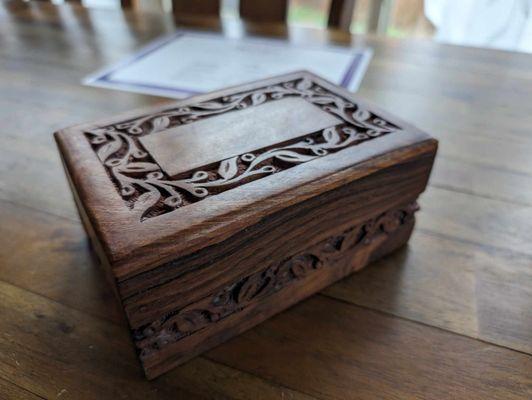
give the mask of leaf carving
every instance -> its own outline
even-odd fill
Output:
[[[198,310],[193,310],[179,315],[175,322],[179,331],[185,333],[199,329],[200,327],[204,325],[208,322],[203,314]]]
[[[304,258],[296,258],[293,262],[293,266],[292,264],[291,270],[295,277],[300,278],[304,278],[307,274],[311,269],[311,261],[308,260]]]
[[[252,100],[252,105],[257,105],[262,103],[266,101],[266,95],[262,92],[257,92],[259,93],[254,93],[251,98]]]
[[[142,213],[141,218],[143,217],[146,212],[158,202],[161,196],[160,192],[155,189],[150,191],[142,194],[134,203],[133,210],[137,211]]]
[[[311,98],[310,97],[310,101],[315,104],[323,105],[330,104],[335,102],[333,98],[328,96],[315,96]]]
[[[228,180],[234,177],[237,173],[238,169],[237,165],[237,161],[238,157],[237,156],[229,159],[223,160],[220,164],[218,171],[218,173],[223,179]]]
[[[338,144],[340,141],[340,136],[334,127],[330,128],[328,128],[323,131],[323,136],[327,143],[334,145]]]
[[[110,156],[118,151],[122,146],[122,142],[118,139],[113,139],[113,140],[100,147],[97,151],[97,154],[99,158],[102,162],[105,162]]]
[[[132,173],[146,172],[157,171],[159,170],[159,166],[157,164],[145,162],[132,162],[119,168],[121,172]]]
[[[281,160],[293,163],[300,163],[304,162],[309,161],[316,158],[315,156],[302,154],[291,151],[286,150],[282,150],[275,153],[275,157]]]
[[[238,293],[237,299],[237,303],[244,303],[250,301],[258,292],[260,288],[260,281],[256,277],[252,277],[243,284]]]
[[[296,87],[297,89],[302,91],[310,89],[312,85],[312,82],[307,78],[303,78],[297,83]]]
[[[165,129],[169,126],[170,122],[170,119],[166,116],[156,117],[152,122],[153,128],[152,132],[157,132]]]
[[[363,122],[370,118],[370,114],[369,111],[362,109],[359,108],[352,114],[354,119],[357,121],[362,122]]]
[[[193,107],[197,108],[209,110],[215,110],[219,109],[223,107],[223,104],[216,102],[205,102],[198,104]]]

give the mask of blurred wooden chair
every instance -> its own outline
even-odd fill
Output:
[[[355,0],[331,0],[331,1],[328,19],[328,28],[333,29],[337,29],[349,32],[354,12]]]
[[[287,18],[288,4],[288,0],[240,0],[239,8],[240,16],[242,19],[254,22],[269,23],[286,23]]]
[[[239,0],[239,14],[242,19],[248,21],[262,23],[276,23],[285,24],[287,19],[289,0]],[[177,17],[191,17],[220,19],[221,0],[172,0],[172,12]],[[336,29],[349,32],[350,27],[355,7],[356,0],[331,0],[329,10],[327,27],[330,29]],[[120,0],[121,6],[125,8],[160,10],[164,9],[162,0],[149,0],[149,7],[146,7],[147,0]],[[369,31],[376,31],[379,17],[379,12],[382,7],[383,0],[372,0],[370,12]],[[65,0],[73,2],[81,2],[81,0]],[[159,3],[157,7],[151,3]]]
[[[239,13],[241,18],[247,21],[265,23],[280,23],[285,24],[287,20],[288,8],[288,0],[239,0]],[[172,0],[173,11],[176,16],[183,16],[214,17],[219,18],[220,12],[220,0]],[[328,27],[332,29],[337,29],[348,31],[350,26],[355,4],[355,0],[331,0],[328,21]]]
[[[174,15],[178,16],[183,15],[188,16],[207,17],[220,18],[220,0],[193,0],[195,1],[187,0],[172,0],[172,8]]]

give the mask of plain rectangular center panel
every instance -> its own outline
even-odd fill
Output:
[[[255,107],[251,107],[229,112],[188,124],[180,126],[140,138],[140,142],[156,161],[163,171],[172,176],[227,158],[276,144],[310,133],[343,123],[340,119],[322,110],[311,103],[300,98],[291,97],[269,102]]]

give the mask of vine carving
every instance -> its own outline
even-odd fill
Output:
[[[348,260],[362,248],[369,245],[379,237],[386,237],[414,218],[414,214],[418,209],[418,204],[414,202],[403,207],[386,212],[361,224],[346,230],[339,235],[331,237],[314,246],[304,253],[296,255],[244,278],[199,301],[184,308],[170,313],[163,317],[134,331],[133,336],[142,356],[147,356],[169,344],[177,341],[233,314],[240,312],[251,304],[260,301],[300,280],[311,276],[318,269],[339,267],[339,260]]]
[[[85,131],[90,143],[128,207],[137,212],[140,220],[157,216],[264,176],[278,172],[377,137],[400,130],[400,128],[365,109],[320,86],[307,77],[190,105],[170,109],[122,122]],[[297,96],[342,119],[342,124],[303,136],[277,147],[273,146],[222,160],[213,166],[207,166],[172,177],[167,176],[141,144],[138,137],[163,131],[169,128],[227,112],[255,106],[289,96]]]

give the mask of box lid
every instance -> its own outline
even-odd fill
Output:
[[[56,133],[56,138],[79,205],[96,235],[117,279],[124,279],[179,256],[188,254],[223,240],[274,212],[340,186],[398,162],[421,147],[434,148],[436,141],[416,128],[367,103],[351,93],[309,72],[301,71],[182,100],[168,105],[129,113],[93,123],[68,128]]]

